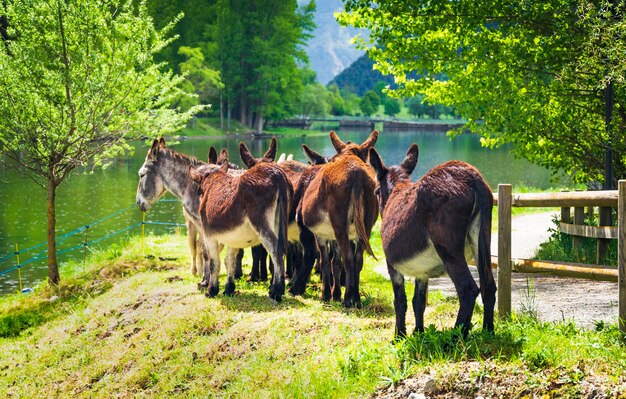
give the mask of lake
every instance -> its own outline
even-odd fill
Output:
[[[64,234],[86,225],[90,225],[86,232],[82,231],[59,243],[59,251],[78,246],[85,242],[112,234],[141,221],[142,215],[134,203],[138,177],[137,173],[149,148],[143,143],[137,143],[135,153],[118,157],[107,169],[73,173],[62,183],[57,194],[57,241],[61,241]],[[521,184],[541,188],[551,187],[550,173],[545,169],[513,157],[506,146],[493,150],[482,148],[478,137],[466,133],[451,140],[442,132],[382,132],[376,146],[386,165],[397,164],[403,159],[410,144],[416,142],[420,149],[418,165],[412,177],[416,179],[437,164],[454,159],[469,162],[479,169],[495,192],[499,183]],[[0,260],[13,254],[17,243],[22,250],[44,242],[46,238],[46,223],[45,190],[27,178],[0,164]],[[232,162],[241,165],[238,152],[238,143],[243,140],[258,157],[267,149],[268,139],[251,140],[247,135],[233,138],[221,137],[184,140],[171,148],[206,161],[209,146],[228,149]],[[300,146],[305,143],[318,152],[328,156],[336,153],[326,133],[306,136],[287,136],[278,138],[278,153],[293,153],[296,160],[306,161]],[[154,206],[146,216],[149,221],[183,223],[180,203],[164,201]],[[42,259],[21,267],[24,286],[28,287],[47,276],[46,261]],[[17,270],[0,276],[0,293],[13,292],[19,288]],[[130,235],[140,234],[139,227],[94,244],[87,249],[111,245]],[[343,131],[338,133],[344,141],[362,142],[371,132]],[[62,262],[72,257],[82,259],[86,249],[80,249],[59,255],[63,279]],[[172,231],[173,226],[151,225],[146,227],[147,232],[159,233]],[[45,249],[45,245],[20,255],[22,263]],[[14,256],[0,263],[0,273],[16,265]],[[123,211],[102,223],[92,223],[119,211]],[[166,198],[174,198],[168,194]]]

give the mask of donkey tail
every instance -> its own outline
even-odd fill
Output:
[[[362,191],[359,187],[353,191],[352,201],[353,209],[354,222],[359,243],[364,245],[365,251],[375,259],[377,259],[370,245],[369,240],[369,235],[365,226],[364,205]]]
[[[474,208],[474,214],[479,213],[480,216],[479,225],[477,263],[479,278],[481,295],[485,306],[484,327],[488,330],[493,330],[493,314],[494,310],[496,286],[491,266],[491,230],[493,199],[493,195],[490,189],[483,179],[479,177],[474,181],[474,190],[476,202]]]
[[[290,204],[288,196],[288,191],[286,187],[287,181],[286,184],[279,184],[277,207],[278,225],[278,256],[282,258],[286,253],[288,240],[287,236],[288,228],[288,222],[289,206]]]

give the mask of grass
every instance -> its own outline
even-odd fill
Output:
[[[535,259],[568,262],[592,264],[596,262],[596,249],[597,239],[583,237],[579,247],[574,247],[574,237],[567,234],[561,233],[559,229],[560,217],[553,218],[554,228],[550,229],[551,235],[547,241],[541,244],[535,256]],[[609,243],[607,256],[605,264],[615,266],[617,265],[617,240],[610,240]],[[593,222],[587,220],[587,224],[593,224]]]
[[[266,284],[238,281],[236,296],[207,299],[195,289],[197,278],[189,274],[184,236],[147,236],[143,249],[139,238],[124,245],[94,254],[84,267],[82,262],[64,265],[62,285],[56,290],[43,285],[27,296],[16,295],[0,298],[0,382],[0,397],[120,397],[337,398],[394,395],[411,386],[411,381],[428,386],[432,397],[485,396],[516,397],[581,397],[592,387],[598,392],[624,394],[626,367],[622,335],[612,326],[598,324],[594,330],[582,330],[570,323],[542,323],[528,316],[518,316],[507,322],[497,321],[495,335],[474,329],[465,340],[449,327],[454,323],[458,301],[439,292],[430,292],[426,314],[427,332],[395,343],[391,341],[394,323],[393,296],[390,283],[373,270],[376,262],[369,258],[361,276],[362,309],[345,310],[340,304],[319,302],[319,279],[315,276],[304,297],[286,296],[278,306],[268,301]],[[382,255],[378,229],[371,240],[376,253]],[[474,325],[481,326],[482,309],[476,306]],[[407,283],[408,295],[412,296],[412,285]],[[408,324],[414,323],[409,310]]]

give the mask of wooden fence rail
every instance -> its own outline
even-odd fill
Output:
[[[611,279],[617,274],[619,295],[618,314],[618,324],[621,331],[626,333],[626,180],[619,180],[618,190],[568,192],[552,193],[531,193],[513,194],[511,184],[499,184],[497,193],[494,193],[494,201],[498,208],[498,309],[500,317],[509,318],[511,311],[511,271],[526,272],[552,272],[556,274],[595,279]],[[511,254],[511,207],[562,207],[561,217],[563,221],[569,221],[569,207],[575,207],[574,225],[567,223],[565,229],[571,229],[578,233],[603,235],[597,238],[609,239],[616,237],[618,241],[618,265],[617,270],[604,267],[594,267],[590,265],[560,265],[548,262],[513,262]],[[585,231],[587,226],[574,226],[582,223],[584,219],[584,207],[597,207],[606,208],[613,207],[618,209],[618,227],[613,229],[606,227]]]

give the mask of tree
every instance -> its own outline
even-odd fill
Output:
[[[100,165],[130,147],[126,140],[147,134],[159,135],[171,132],[181,127],[199,107],[192,107],[186,114],[167,107],[182,94],[178,88],[184,77],[160,70],[161,65],[153,62],[154,55],[171,41],[165,37],[170,28],[159,31],[155,29],[143,3],[134,4],[120,0],[73,0],[69,1],[47,0],[5,0],[0,7],[0,15],[6,16],[8,37],[5,46],[0,46],[0,152],[8,156],[19,169],[47,191],[48,275],[50,283],[57,284],[59,280],[56,253],[55,230],[56,221],[55,200],[56,190],[72,170],[88,164]]]
[[[312,115],[317,115],[324,116],[328,111],[329,106],[328,103],[329,94],[327,89],[322,85],[318,83],[311,83],[306,85],[305,84],[303,91],[298,100],[297,104],[301,118],[306,119]]]
[[[394,98],[387,98],[384,103],[384,114],[393,117],[399,113],[400,113],[401,109],[401,105],[399,100]]]
[[[426,112],[426,107],[423,101],[423,95],[418,94],[407,99],[406,102],[407,107],[410,114],[417,118],[421,118]]]
[[[360,39],[360,44],[376,62],[376,68],[385,74],[392,74],[399,85],[398,92],[404,98],[423,92],[428,102],[451,106],[468,121],[465,127],[481,134],[483,145],[496,146],[511,142],[515,153],[556,172],[563,171],[579,182],[602,181],[605,167],[605,155],[610,149],[615,155],[612,159],[616,179],[626,176],[626,135],[621,134],[626,126],[626,54],[624,1],[575,0],[476,2],[472,0],[397,1],[348,0],[345,11],[339,18],[342,23],[371,30],[369,40]],[[614,91],[615,106],[610,127],[605,126],[605,94]],[[419,79],[408,77],[410,72],[427,78]]]
[[[266,118],[280,119],[294,113],[293,105],[299,97],[303,87],[298,66],[307,62],[307,55],[302,47],[314,27],[313,21],[314,1],[299,7],[295,0],[274,0],[263,2],[248,0],[218,0],[216,7],[218,17],[216,27],[218,46],[220,50],[222,78],[226,87],[228,100],[238,114],[242,124],[250,126],[257,132],[261,132]]]
[[[380,105],[380,99],[376,93],[372,90],[368,90],[364,95],[359,103],[362,113],[367,116],[370,116],[376,112],[377,112]]]
[[[198,94],[196,96],[183,95],[182,109],[187,110],[193,105],[202,104],[209,104],[211,99],[216,98],[223,87],[220,77],[219,71],[209,68],[201,49],[197,47],[180,46],[178,53],[185,56],[186,60],[180,63],[179,67],[182,73],[187,77],[183,89],[186,93],[193,94]]]

